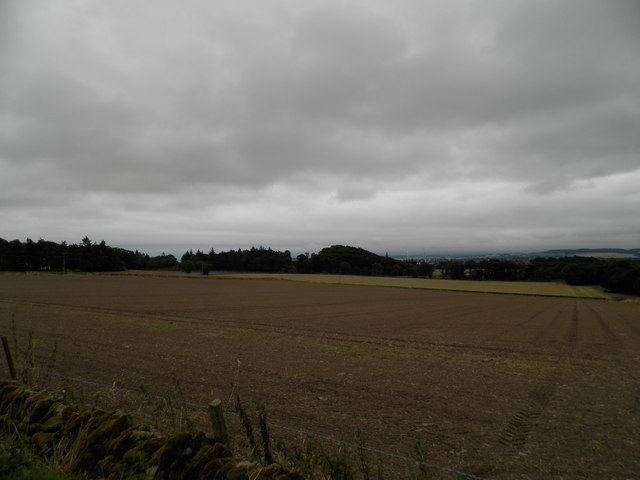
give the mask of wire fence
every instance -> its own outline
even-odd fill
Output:
[[[454,475],[459,479],[490,480],[485,477],[463,471],[458,469],[447,467],[421,459],[387,451],[378,448],[368,447],[362,443],[358,444],[328,435],[310,431],[305,429],[265,421],[269,428],[295,434],[299,436],[325,441],[361,452],[365,452],[419,467],[423,470],[427,469],[445,474]],[[147,399],[154,399],[169,404],[187,407],[205,412],[209,410],[208,406],[192,402],[186,401],[183,396],[177,400],[160,395],[141,390],[136,390],[117,385],[115,381],[111,384],[102,383],[96,381],[63,374],[53,371],[53,365],[48,365],[46,373],[39,379],[45,384],[53,377],[72,382],[91,386],[95,388],[99,388],[101,392],[119,392],[139,398],[141,394]],[[8,343],[6,337],[2,337],[2,341],[8,366],[12,370],[11,377],[16,378],[13,368],[13,362]],[[222,413],[235,417],[241,417],[240,412],[224,409]],[[31,356],[32,366],[35,370],[35,357]],[[29,338],[28,349],[32,349],[31,338]],[[27,356],[36,355],[32,350]]]
[[[345,440],[299,428],[279,424],[267,421],[266,423],[270,428],[296,434],[307,437],[329,442],[346,447],[351,449],[358,450],[404,462],[415,466],[427,468],[431,470],[453,475],[461,479],[484,480],[489,480],[488,478],[422,460],[351,442]],[[90,380],[62,374],[55,372],[51,372],[50,375],[68,381],[85,384],[107,390],[120,392],[133,395],[140,395],[140,391],[135,390],[120,386],[116,386],[115,382],[110,385]],[[174,402],[197,410],[207,411],[208,406],[182,400]],[[167,397],[146,392],[144,396],[162,401],[168,401]],[[239,417],[239,413],[235,411],[224,409],[224,414]]]

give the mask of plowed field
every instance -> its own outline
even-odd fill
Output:
[[[360,431],[367,447],[413,458],[416,441],[424,447],[428,463],[495,479],[632,479],[640,473],[640,305],[593,300],[486,294],[345,285],[314,284],[260,279],[197,279],[85,275],[0,275],[0,334],[12,337],[12,321],[20,343],[32,331],[39,360],[45,363],[56,343],[55,372],[68,377],[135,390],[141,385],[156,393],[170,392],[176,375],[186,398],[193,403],[206,405],[214,396],[226,400],[236,390],[246,405],[265,404],[272,423],[356,443]],[[383,455],[390,472],[402,472],[402,461]],[[435,469],[434,478],[457,478],[455,474]]]

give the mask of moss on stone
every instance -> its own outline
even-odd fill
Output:
[[[183,470],[188,460],[194,453],[191,447],[192,437],[190,433],[180,433],[167,440],[154,454],[150,460],[150,465],[158,465],[158,471],[162,474],[167,474],[173,470]]]
[[[152,456],[163,446],[163,440],[154,436],[138,443],[136,446],[126,452],[122,457],[123,463],[132,464],[143,462],[150,465]]]
[[[235,462],[229,448],[201,432],[177,434],[167,439],[158,436],[145,425],[132,425],[131,419],[122,413],[105,411],[101,409],[85,410],[64,405],[57,396],[23,387],[13,381],[0,381],[0,427],[24,433],[31,437],[36,449],[50,455],[55,445],[79,445],[78,440],[84,440],[77,468],[111,480],[126,478],[153,478],[157,480],[242,480],[258,478],[265,480],[303,480],[302,476],[276,465],[262,467],[253,462]]]
[[[81,465],[88,469],[93,465],[98,464],[100,460],[108,454],[110,442],[125,430],[130,427],[131,423],[129,418],[123,414],[117,413],[105,416],[102,412],[97,412],[96,416],[87,423],[95,428],[89,428],[86,447],[81,458]]]
[[[71,439],[77,437],[81,429],[88,423],[92,416],[91,412],[85,410],[83,411],[78,411],[72,413],[64,424],[62,433],[63,437]]]
[[[259,478],[262,480],[303,480],[303,477],[295,473],[290,472],[283,467],[277,464],[272,464],[267,466],[254,468],[249,471],[249,476],[252,478]]]
[[[101,458],[97,461],[96,465],[96,469],[98,474],[103,477],[107,476],[114,470],[117,465],[115,460],[113,456],[109,455]]]
[[[233,460],[230,458],[215,458],[210,460],[200,467],[200,471],[195,471],[195,475],[193,478],[200,480],[207,480],[215,478],[215,477],[220,470],[228,464],[233,463]]]
[[[145,430],[141,430],[141,426],[134,425],[124,430],[109,443],[108,449],[109,453],[114,455],[115,458],[120,459],[124,456],[125,453],[135,447],[140,442],[153,436],[152,432]]]
[[[3,398],[3,402],[1,408],[5,412],[15,419],[22,416],[21,413],[24,403],[28,396],[24,389],[17,388],[15,389],[9,387],[8,391],[4,393]]]
[[[205,478],[212,476],[219,470],[224,463],[231,461],[232,454],[228,448],[220,443],[213,445],[203,445],[195,454],[191,459],[185,468],[184,472],[185,478],[198,478],[206,473],[208,475]],[[225,460],[221,462],[216,462],[216,460]]]
[[[6,430],[10,430],[14,423],[13,419],[8,415],[6,414],[0,414],[0,428],[2,428]]]
[[[52,410],[52,415],[48,417],[44,425],[44,430],[48,432],[60,432],[66,420],[68,420],[72,414],[76,410],[61,403],[56,403]]]
[[[241,462],[235,463],[233,468],[226,473],[227,480],[249,480],[249,472],[260,467],[254,462],[242,461]]]
[[[118,437],[121,433],[131,427],[131,421],[129,417],[120,413],[115,413],[106,417],[101,417],[89,435],[88,440],[90,444],[102,444],[111,442],[114,438]]]
[[[27,423],[23,421],[18,421],[14,423],[14,426],[17,431],[22,434],[27,434],[28,429],[30,425]]]
[[[45,430],[45,428],[43,424],[37,423],[33,423],[29,424],[26,425],[28,425],[26,431],[27,435],[32,436],[39,432],[41,432]]]
[[[240,467],[234,462],[226,462],[222,467],[214,476],[214,480],[247,480],[249,479],[246,467]]]
[[[49,451],[52,447],[55,441],[55,436],[53,433],[39,432],[34,434],[31,438],[38,451],[45,452]]]
[[[10,402],[15,398],[15,392],[21,389],[21,385],[14,381],[4,381],[1,383],[0,394],[0,407],[3,411],[6,410],[6,405]]]
[[[44,423],[48,417],[54,414],[53,409],[56,402],[44,392],[39,392],[25,399],[23,406],[22,416],[28,418],[29,423]]]
[[[91,432],[98,428],[111,414],[103,409],[96,408],[91,411],[86,412],[89,414],[88,419],[85,426]]]
[[[306,478],[296,471],[286,471],[286,469],[283,473],[275,474],[274,473],[273,480],[306,480]]]
[[[9,386],[13,385],[14,386],[18,386],[20,385],[17,381],[8,379],[4,379],[0,380],[0,390],[2,390],[5,386]]]

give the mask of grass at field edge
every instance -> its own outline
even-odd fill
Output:
[[[224,278],[267,278],[315,283],[323,283],[364,286],[374,286],[404,288],[438,290],[463,292],[526,295],[579,298],[610,299],[606,292],[598,291],[595,287],[571,286],[563,283],[549,282],[506,282],[436,279],[397,277],[370,277],[343,275],[318,274],[225,274]]]
[[[103,275],[126,276],[157,277],[194,279],[261,279],[294,281],[310,283],[317,283],[362,286],[371,286],[464,292],[574,298],[581,298],[640,303],[640,297],[631,295],[613,294],[596,285],[584,286],[575,286],[560,282],[495,281],[456,280],[403,277],[381,277],[329,274],[264,273],[212,272],[205,276],[198,272],[188,273],[177,271],[164,271],[128,270],[121,272],[102,272],[88,273],[68,272],[64,275]],[[5,274],[30,275],[63,275],[61,272],[0,272]]]
[[[211,272],[207,275],[196,273],[145,271],[127,271],[116,273],[118,275],[162,276],[173,278],[209,279],[271,279],[315,283],[404,288],[438,290],[463,292],[541,296],[598,299],[603,300],[620,300],[615,296],[604,291],[600,286],[573,286],[562,282],[484,281],[437,279],[398,277],[381,277],[327,274],[264,273]]]

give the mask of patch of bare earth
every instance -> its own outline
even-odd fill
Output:
[[[413,458],[417,441],[426,449],[428,462],[496,479],[634,479],[640,469],[638,434],[640,430],[640,307],[636,304],[587,300],[254,280],[123,277],[94,275],[0,275],[0,332],[11,336],[12,319],[21,342],[32,331],[41,364],[46,362],[57,343],[56,374],[136,390],[141,386],[160,395],[175,391],[175,376],[188,402],[205,405],[217,396],[231,409],[229,398],[236,391],[247,406],[264,403],[272,423],[356,443],[360,431],[368,447]],[[406,473],[411,465],[382,456],[389,472]],[[450,473],[435,471],[435,478],[456,478]],[[275,435],[285,435],[287,431],[275,429]]]

